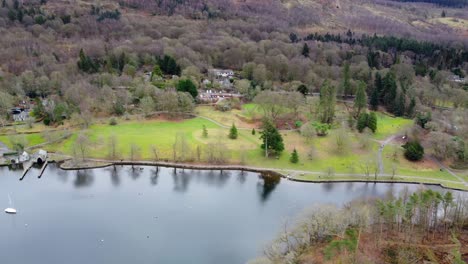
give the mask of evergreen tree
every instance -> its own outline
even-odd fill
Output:
[[[236,124],[232,124],[232,126],[230,130],[229,137],[231,139],[237,139],[238,135],[238,131],[235,125]]]
[[[124,67],[127,62],[127,58],[125,52],[122,52],[119,57],[118,60],[118,68],[117,68],[120,74],[121,73],[122,73]]]
[[[444,9],[441,14],[441,17],[444,18],[446,17],[446,12]]]
[[[163,73],[159,65],[155,65],[153,68],[153,70],[151,74],[151,81],[153,81],[155,77],[162,77],[163,75]]]
[[[383,82],[381,74],[378,72],[377,71],[375,75],[374,86],[374,91],[375,89],[378,96],[378,99],[379,103],[383,103],[384,91]]]
[[[263,142],[260,147],[264,150],[267,157],[271,153],[278,154],[278,155],[284,150],[284,146],[283,139],[281,135],[277,129],[273,124],[272,122],[267,119],[264,119],[263,122],[262,127],[263,131],[259,133],[261,134],[260,138]]]
[[[163,72],[168,75],[180,75],[181,71],[181,70],[180,66],[176,63],[175,59],[168,55],[163,55],[165,56],[161,59],[158,59],[158,64]]]
[[[331,86],[328,80],[325,80],[320,90],[319,109],[319,118],[321,122],[321,123],[325,123],[330,124],[333,122],[335,112],[336,98],[336,88],[333,86]]]
[[[414,115],[414,113],[416,105],[416,101],[414,97],[412,97],[410,101],[410,103],[407,110],[407,117],[412,118]]]
[[[205,125],[203,125],[203,130],[202,135],[204,138],[208,138],[208,133],[207,129]]]
[[[297,91],[304,95],[305,97],[308,94],[309,90],[307,86],[303,84],[302,84],[298,86]]]
[[[396,100],[395,105],[394,114],[397,116],[403,116],[405,112],[405,98],[403,93],[400,93],[400,94]]]
[[[299,162],[299,158],[297,150],[294,148],[293,152],[291,153],[290,162],[295,164]]]
[[[293,31],[292,33],[290,33],[289,37],[291,42],[294,43],[296,43],[298,40],[297,33],[296,35]]]
[[[362,133],[363,131],[366,127],[368,122],[369,114],[365,113],[361,113],[359,117],[356,125],[359,132]]]
[[[176,87],[177,91],[182,92],[186,92],[190,94],[193,98],[196,98],[198,95],[198,91],[195,85],[192,80],[188,79],[182,79],[184,80],[179,80]]]
[[[256,131],[254,127],[251,132],[252,135],[255,135],[256,133]]]
[[[394,74],[390,72],[388,73],[387,73],[383,80],[383,96],[384,96],[383,100],[388,112],[393,113],[394,113],[395,107],[395,100],[397,96],[397,86]]]
[[[374,90],[373,88],[370,100],[370,106],[371,110],[375,110],[374,111],[378,110],[379,100],[379,95],[378,88],[377,90],[374,86]]]
[[[308,57],[309,55],[310,50],[307,44],[308,43],[304,43],[302,50],[302,52],[301,52],[304,57]]]
[[[99,68],[99,64],[96,62],[95,62],[88,56],[84,53],[83,49],[80,49],[79,56],[79,61],[77,62],[78,68],[84,72],[89,73],[95,73],[97,72]]]
[[[352,89],[350,81],[350,66],[349,62],[346,62],[344,66],[343,75],[343,92],[345,97],[352,95]]]
[[[424,149],[421,144],[417,141],[410,141],[412,142],[407,142],[403,147],[405,150],[404,154],[407,159],[411,161],[417,161],[421,160],[424,156]]]
[[[358,116],[362,113],[360,112],[367,107],[367,103],[366,84],[362,81],[360,81],[358,85],[358,90],[357,88],[356,96],[354,102],[354,108],[355,118],[360,117]]]
[[[367,120],[367,127],[374,133],[376,132],[377,128],[377,117],[375,113],[376,112],[371,112]]]

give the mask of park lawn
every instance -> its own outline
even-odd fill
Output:
[[[279,169],[304,170],[315,171],[326,171],[331,168],[338,173],[359,173],[359,164],[367,160],[372,155],[373,149],[377,149],[377,143],[370,143],[376,146],[372,147],[368,150],[359,150],[357,138],[351,133],[349,133],[347,151],[341,155],[336,152],[336,138],[333,130],[330,135],[323,137],[316,137],[308,141],[297,132],[293,131],[287,132],[281,132],[284,140],[285,149],[278,159],[275,157],[265,158],[264,153],[259,147],[255,150],[248,151],[247,165],[259,167],[269,167]],[[291,153],[295,148],[298,152],[299,156],[299,163],[294,164],[289,161]],[[312,159],[307,158],[311,148],[314,150]]]
[[[241,111],[236,109],[229,111],[224,112],[215,110],[212,106],[200,106],[196,108],[196,113],[201,116],[209,118],[225,126],[230,126],[234,124],[239,128],[256,128],[256,124],[253,120],[249,118],[243,117]],[[243,118],[240,118],[241,115]]]
[[[458,179],[453,176],[445,170],[440,170],[440,167],[429,160],[425,160],[418,162],[413,162],[409,161],[404,157],[403,153],[403,149],[399,146],[393,145],[387,145],[384,149],[382,154],[384,165],[384,172],[388,174],[392,173],[392,164],[396,162],[397,168],[396,174],[399,175],[421,177],[454,181],[458,181]],[[396,147],[397,155],[397,160],[394,162],[392,157]]]
[[[0,142],[2,142],[7,145],[7,147],[11,148],[13,147],[12,140],[24,140],[19,138],[25,138],[23,139],[27,142],[26,147],[29,147],[44,143],[45,141],[41,134],[37,133],[34,134],[28,134],[10,135],[6,135],[0,136]]]
[[[377,113],[377,130],[375,134],[374,133],[374,138],[378,140],[382,140],[400,132],[410,127],[414,120],[407,119],[400,117],[392,117],[381,113]]]
[[[260,119],[264,114],[263,110],[257,104],[253,103],[242,104],[242,109],[241,113],[238,114],[241,116],[250,119]]]
[[[141,149],[141,158],[146,159],[152,158],[150,148],[151,144],[156,146],[161,157],[168,159],[171,155],[174,142],[177,133],[181,133],[185,134],[189,144],[195,145],[196,141],[193,136],[193,132],[199,130],[201,134],[203,125],[210,129],[219,127],[215,124],[202,118],[195,118],[181,121],[156,121],[152,120],[121,122],[114,126],[103,124],[93,125],[85,132],[89,138],[91,143],[91,147],[88,156],[95,158],[107,158],[109,151],[108,144],[110,136],[115,136],[117,140],[117,148],[121,158],[129,158],[130,147],[133,143]],[[67,154],[73,154],[73,145],[77,137],[76,133],[71,138],[60,144],[51,145],[51,150],[63,151]]]

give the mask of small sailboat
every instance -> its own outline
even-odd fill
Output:
[[[7,208],[5,209],[5,213],[10,214],[16,214],[17,212],[17,210],[11,207]],[[10,196],[8,193],[9,202],[10,206],[12,206],[12,201]]]

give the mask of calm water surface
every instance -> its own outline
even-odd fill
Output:
[[[243,263],[261,254],[263,246],[275,237],[285,220],[295,216],[306,208],[318,203],[334,203],[340,205],[359,197],[376,197],[386,195],[389,191],[398,192],[406,186],[414,190],[416,185],[356,183],[315,184],[291,182],[286,180],[266,182],[256,173],[179,170],[175,174],[173,169],[161,169],[158,174],[153,166],[134,170],[130,167],[107,168],[82,171],[64,171],[51,164],[40,179],[36,178],[40,170],[32,169],[23,181],[18,181],[22,171],[12,171],[7,168],[0,168],[0,210],[9,207],[8,194],[12,197],[14,206],[18,211],[17,215],[0,214],[0,264],[58,263],[79,264],[88,263],[167,263],[236,264]]]

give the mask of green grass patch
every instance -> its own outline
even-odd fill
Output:
[[[24,142],[26,143],[26,147],[30,147],[36,145],[44,143],[45,141],[41,134],[37,133],[35,134],[22,134],[16,135],[0,136],[0,142],[2,142],[8,146],[6,147],[12,148],[13,146],[13,142],[15,141]]]
[[[375,134],[374,133],[374,138],[379,140],[384,139],[390,136],[400,132],[408,128],[413,124],[413,120],[400,117],[392,117],[378,112],[377,117],[377,130]]]

